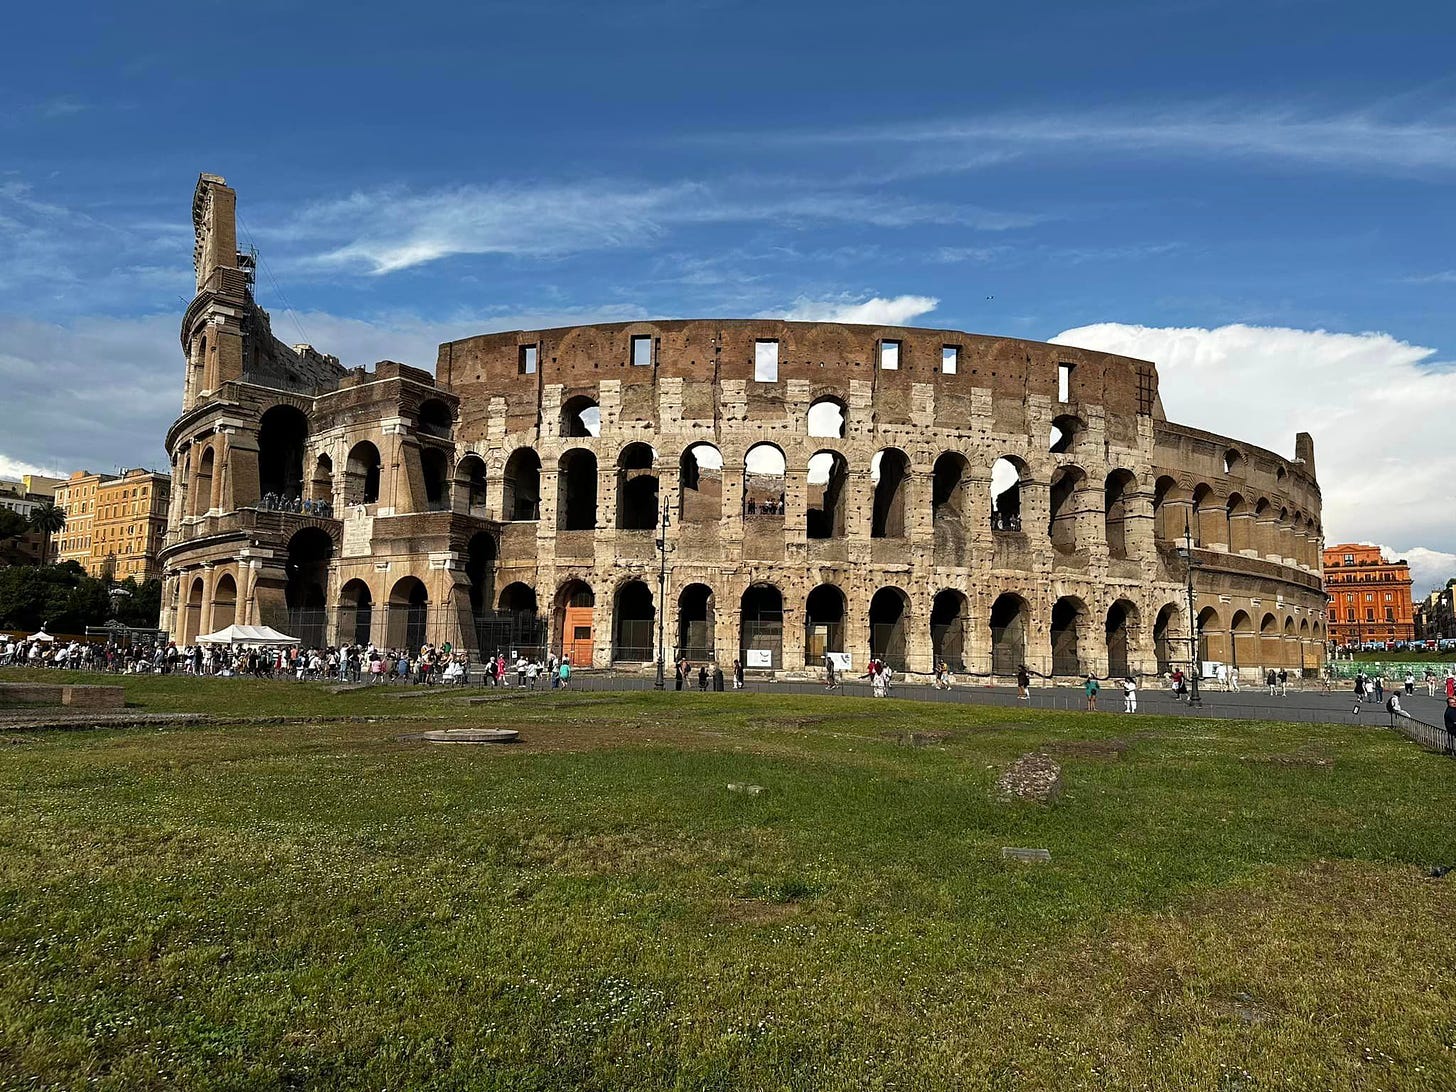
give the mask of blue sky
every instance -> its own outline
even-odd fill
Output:
[[[161,463],[160,437],[181,396],[176,321],[191,287],[189,197],[199,170],[222,174],[238,189],[243,227],[266,261],[258,292],[285,340],[307,340],[356,364],[390,356],[429,366],[436,341],[499,327],[626,317],[766,314],[899,321],[1113,348],[1158,360],[1170,416],[1290,451],[1296,428],[1316,433],[1329,539],[1366,538],[1456,569],[1451,493],[1456,463],[1431,454],[1444,443],[1444,414],[1433,412],[1456,356],[1456,201],[1456,69],[1450,57],[1456,13],[1449,4],[1262,3],[780,4],[700,3],[31,5],[10,15],[0,96],[0,468]],[[51,394],[67,390],[70,418]]]

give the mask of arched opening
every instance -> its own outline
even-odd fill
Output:
[[[639,580],[630,580],[619,586],[614,597],[614,615],[612,661],[645,663],[655,660],[654,641],[654,629],[655,615],[653,594],[646,584]]]
[[[1129,556],[1127,528],[1131,497],[1136,489],[1136,480],[1130,471],[1119,469],[1111,472],[1105,480],[1104,497],[1104,528],[1109,557],[1115,559],[1124,559]]]
[[[1309,652],[1311,637],[1311,628],[1307,619],[1301,619],[1298,629],[1299,650],[1298,654],[1299,666],[1302,673],[1311,667]]]
[[[967,485],[969,476],[969,464],[966,458],[958,452],[944,452],[935,461],[932,477],[932,526],[935,548],[949,564],[964,564],[966,520],[968,513]]]
[[[847,406],[841,399],[830,397],[822,397],[812,402],[807,413],[807,435],[812,438],[841,438],[845,437],[847,418]]]
[[[539,519],[540,485],[541,462],[534,449],[522,447],[515,450],[507,461],[504,478],[503,516],[506,521],[534,521]]]
[[[469,584],[469,598],[472,615],[490,611],[495,600],[495,585],[498,548],[494,536],[486,532],[479,532],[471,537],[467,545],[465,571]]]
[[[205,516],[212,507],[212,497],[215,457],[213,446],[208,446],[202,452],[191,488],[191,500],[190,514],[196,516]]]
[[[200,633],[203,604],[205,593],[205,585],[203,579],[199,577],[193,579],[186,601],[182,628],[182,645],[191,644]]]
[[[562,407],[559,428],[559,436],[569,438],[596,437],[600,435],[600,410],[597,402],[587,395],[576,395],[566,400]]]
[[[848,461],[839,452],[819,451],[809,458],[807,469],[806,537],[810,539],[842,538],[845,533],[847,496],[849,473]]]
[[[745,456],[744,467],[743,512],[744,516],[772,516],[780,518],[784,515],[786,462],[783,452],[774,444],[761,443],[750,447]]]
[[[484,461],[478,455],[470,454],[461,459],[456,469],[455,480],[456,496],[464,500],[467,513],[474,515],[482,515],[487,505],[487,473]]]
[[[308,499],[312,502],[314,514],[326,516],[332,516],[333,486],[333,473],[332,460],[328,454],[320,454],[315,462],[310,481]]]
[[[1226,637],[1218,611],[1211,606],[1203,608],[1198,614],[1198,664],[1209,662],[1227,662]]]
[[[1053,419],[1050,432],[1049,453],[1066,453],[1076,444],[1086,428],[1085,422],[1074,415],[1059,415]]]
[[[1000,457],[993,463],[990,488],[991,498],[991,526],[993,531],[1008,532],[1021,532],[1022,482],[1026,467],[1018,461],[1007,457]]]
[[[322,647],[327,643],[326,608],[326,592],[334,546],[332,537],[318,527],[307,527],[296,532],[289,540],[286,565],[285,601],[288,613],[287,631],[302,642],[303,647]]]
[[[381,458],[377,447],[370,441],[361,441],[353,446],[346,461],[344,503],[348,505],[373,504],[378,502],[380,494]]]
[[[842,590],[834,584],[820,584],[810,591],[805,603],[805,666],[822,667],[826,653],[844,653],[846,601]]]
[[[419,409],[417,431],[425,435],[443,438],[449,438],[453,424],[454,416],[452,410],[444,401],[437,399],[427,399]]]
[[[1059,676],[1080,676],[1086,674],[1081,653],[1081,631],[1084,627],[1087,611],[1084,603],[1076,597],[1063,596],[1054,603],[1051,615],[1050,634],[1052,674]]]
[[[1229,545],[1231,553],[1239,553],[1253,549],[1253,514],[1247,501],[1240,493],[1234,492],[1229,496],[1226,508],[1229,531]]]
[[[996,675],[1014,675],[1026,659],[1026,640],[1028,613],[1026,601],[1014,593],[1003,593],[993,603],[989,623],[991,634],[992,662],[992,673]]]
[[[1225,474],[1234,474],[1243,472],[1243,464],[1244,460],[1242,454],[1235,449],[1230,448],[1226,451],[1223,458],[1223,466]]]
[[[278,405],[265,412],[260,420],[258,445],[259,489],[266,506],[272,500],[279,502],[302,499],[304,453],[308,435],[308,421],[304,414],[294,406]]]
[[[1230,624],[1230,660],[1231,668],[1236,670],[1241,662],[1247,664],[1256,663],[1259,653],[1255,646],[1252,622],[1250,615],[1241,609],[1233,614]]]
[[[213,594],[212,631],[217,632],[225,629],[235,623],[236,617],[237,586],[234,577],[226,572],[217,580]]]
[[[1275,616],[1271,613],[1266,613],[1261,620],[1259,633],[1260,659],[1261,666],[1265,668],[1280,666],[1281,658],[1279,654],[1279,628]]]
[[[521,656],[545,656],[547,624],[540,614],[535,589],[522,582],[512,582],[500,591],[493,610],[485,592],[485,575],[481,573],[480,608],[475,608],[476,596],[475,581],[472,577],[471,597],[477,646],[482,656],[501,655],[509,660]],[[483,567],[488,553],[491,558],[489,565],[494,567],[497,544],[492,540],[487,547],[483,533],[478,543],[473,537],[471,545]],[[489,578],[490,586],[494,585],[495,575],[493,571]]]
[[[904,592],[900,588],[886,587],[878,590],[872,598],[869,609],[870,647],[871,656],[888,664],[894,669],[902,671],[906,668],[906,619],[908,603]]]
[[[783,618],[782,595],[777,587],[767,584],[754,584],[743,593],[740,605],[740,661],[745,668],[777,669],[782,667],[782,632]]]
[[[593,663],[594,641],[594,613],[595,597],[591,586],[578,579],[572,579],[562,585],[556,595],[556,628],[562,657],[573,666],[589,666]]]
[[[871,458],[870,475],[874,487],[871,538],[903,538],[905,534],[905,504],[909,473],[909,460],[903,452],[895,448],[885,448]]]
[[[413,653],[421,648],[427,640],[429,602],[427,589],[420,580],[412,576],[405,576],[395,583],[389,597],[388,626],[389,644],[392,648]]]
[[[1227,521],[1228,517],[1225,505],[1219,503],[1210,485],[1201,484],[1195,490],[1193,496],[1192,528],[1195,545],[1205,548],[1227,547],[1229,538]]]
[[[1175,479],[1169,476],[1156,478],[1153,503],[1154,525],[1155,535],[1158,540],[1168,542],[1181,538],[1183,533],[1183,524],[1177,519],[1181,514],[1177,508],[1169,503],[1178,487]]]
[[[657,527],[660,518],[659,495],[659,480],[655,468],[656,451],[647,443],[635,442],[623,448],[618,461],[617,528],[629,530],[651,530]]]
[[[1292,617],[1286,617],[1283,626],[1283,640],[1281,648],[1280,664],[1287,667],[1298,666],[1300,658],[1297,643],[1297,634],[1295,624]]]
[[[451,509],[450,482],[450,474],[448,458],[445,452],[436,448],[423,448],[420,453],[421,467],[424,481],[426,509],[432,511],[446,511]]]
[[[965,671],[965,627],[970,614],[966,596],[957,590],[947,589],[939,592],[933,601],[930,622],[934,666],[937,670],[944,663],[953,671]]]
[[[1070,465],[1058,468],[1052,478],[1049,495],[1049,513],[1048,534],[1054,549],[1060,553],[1067,554],[1074,553],[1079,547],[1077,531],[1077,495],[1087,477],[1080,467]]]
[[[1108,667],[1107,674],[1109,678],[1118,679],[1129,677],[1132,673],[1130,665],[1130,650],[1134,647],[1138,615],[1135,605],[1126,600],[1116,600],[1109,609],[1105,627],[1105,635]]]
[[[679,595],[676,653],[680,659],[684,657],[693,662],[713,661],[715,655],[715,619],[714,598],[711,588],[698,582],[686,586]]]
[[[710,443],[697,443],[685,450],[680,460],[679,492],[679,517],[683,523],[717,523],[722,517],[723,458],[718,449]]]
[[[1254,526],[1252,537],[1256,554],[1262,557],[1276,550],[1275,542],[1277,531],[1274,522],[1274,511],[1270,502],[1265,498],[1259,498],[1254,509]]]
[[[598,462],[595,454],[589,450],[577,448],[563,454],[558,465],[557,529],[564,531],[594,530],[597,526],[598,488]]]
[[[338,630],[339,641],[362,646],[370,644],[372,628],[372,592],[363,580],[355,579],[346,583],[340,591]]]
[[[1153,635],[1155,656],[1158,674],[1170,672],[1177,657],[1174,646],[1177,636],[1179,613],[1177,606],[1170,603],[1163,606],[1156,617]]]

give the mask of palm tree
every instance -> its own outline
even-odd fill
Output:
[[[67,522],[66,512],[50,499],[37,504],[32,510],[29,519],[31,528],[43,534],[43,548],[41,556],[41,565],[49,562],[49,544],[52,535],[64,529]]]

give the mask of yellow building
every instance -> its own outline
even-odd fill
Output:
[[[119,580],[134,576],[139,582],[161,574],[158,554],[164,542],[171,478],[139,468],[124,471],[120,477],[106,478],[82,470],[76,473],[56,490],[56,503],[67,511],[67,528],[58,536],[57,561],[76,560],[92,575]]]

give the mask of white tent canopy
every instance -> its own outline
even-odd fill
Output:
[[[245,645],[296,645],[300,643],[299,639],[284,634],[269,627],[234,624],[216,632],[196,637],[197,643],[208,644]]]
[[[54,642],[54,638],[42,628],[40,631],[30,636],[29,640],[44,643]]]

